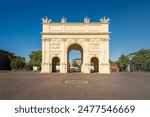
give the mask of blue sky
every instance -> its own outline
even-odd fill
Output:
[[[97,21],[102,17],[106,16],[111,18],[110,26],[110,30],[111,34],[110,39],[110,59],[115,60],[122,54],[128,54],[136,51],[142,48],[146,49],[150,48],[150,0],[44,0],[40,1],[36,0],[12,0],[14,1],[6,0],[1,0],[0,3],[0,49],[12,52],[19,56],[24,56],[28,60],[30,60],[28,56],[32,50],[41,50],[41,37],[40,33],[42,29],[41,20],[42,16],[47,16],[55,22],[59,22],[62,16],[66,16],[68,21],[73,22],[83,22],[83,18],[89,15],[91,22]],[[79,52],[71,52],[71,58],[75,57],[78,58],[79,56]]]

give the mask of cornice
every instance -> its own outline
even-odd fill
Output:
[[[44,24],[55,25],[80,25],[78,24],[83,25],[98,24],[96,25],[103,24],[108,24],[110,23],[102,22],[91,22],[87,23],[83,22],[68,22],[64,23],[58,22],[51,22],[49,23],[45,22],[47,23],[42,23],[44,26]]]
[[[45,32],[42,32],[41,35],[109,35],[112,33],[110,32],[92,32],[94,33],[90,32],[47,32],[49,33]]]

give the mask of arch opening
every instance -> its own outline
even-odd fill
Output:
[[[77,72],[82,72],[82,68],[83,58],[83,49],[80,44],[75,43],[75,44],[70,45],[67,50],[67,71],[68,73]]]
[[[99,61],[97,57],[92,57],[91,60],[91,68],[90,66],[91,73],[94,73],[99,72]]]
[[[60,72],[60,59],[58,57],[54,57],[52,60],[52,72]]]

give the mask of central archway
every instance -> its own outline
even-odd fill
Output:
[[[76,43],[75,43],[73,44],[72,44],[68,47],[67,52],[67,72],[70,73],[70,68],[69,61],[69,57],[70,55],[69,54],[71,50],[76,50],[80,51],[81,55],[81,60],[80,64],[81,62],[80,68],[80,72],[82,72],[83,56],[83,50],[82,46]]]

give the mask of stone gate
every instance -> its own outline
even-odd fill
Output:
[[[82,58],[81,67],[81,72],[84,73],[91,73],[91,62],[94,66],[94,69],[99,73],[106,73],[106,74],[110,73],[109,66],[109,38],[110,34],[109,29],[109,18],[101,18],[99,22],[90,22],[90,18],[86,17],[84,18],[84,22],[67,22],[67,20],[64,16],[61,20],[61,22],[52,22],[47,16],[46,18],[42,18],[42,23],[43,27],[42,32],[42,58],[41,73],[51,73],[56,71],[56,66],[59,65],[60,73],[68,73],[69,71],[69,52],[72,50],[79,50],[81,53],[81,60]]]

